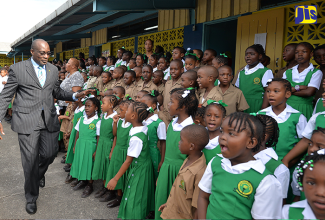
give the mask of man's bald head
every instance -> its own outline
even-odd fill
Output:
[[[45,41],[42,39],[37,39],[32,42],[31,49],[30,51],[32,55],[32,59],[39,65],[41,66],[46,65],[51,54],[49,44]]]
[[[39,47],[43,46],[42,45],[50,47],[49,46],[49,45],[45,40],[41,39],[37,39],[33,41],[31,47],[31,49],[35,50],[39,50]]]

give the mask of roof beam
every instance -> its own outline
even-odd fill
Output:
[[[108,12],[77,12],[73,15],[87,15],[92,14],[90,15],[101,14],[105,14]]]
[[[102,12],[115,10],[122,11],[126,11],[130,10],[134,11],[141,10],[163,10],[184,9],[195,9],[196,5],[196,0],[163,0],[165,1],[159,0],[122,0],[124,1],[118,0],[94,0],[93,3],[93,11],[96,12]]]
[[[77,25],[81,25],[81,23],[73,23],[69,24],[57,24],[53,26],[70,26]]]
[[[33,38],[36,39],[42,39],[46,41],[61,40],[69,40],[76,39],[87,38],[91,38],[92,36],[92,34],[91,33],[87,33],[85,34],[76,34],[60,35],[43,36],[37,36]]]

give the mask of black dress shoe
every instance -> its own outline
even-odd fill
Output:
[[[43,188],[44,186],[45,188],[45,177],[44,177],[40,180],[39,185],[39,186]]]
[[[75,187],[79,182],[79,180],[78,179],[74,179],[70,184],[71,187]]]
[[[107,204],[108,209],[109,208],[113,208],[119,206],[121,202],[121,198],[123,198],[121,196],[117,196],[116,199],[115,199]]]
[[[85,188],[81,196],[81,198],[85,198],[89,196],[93,191],[93,185],[92,184],[88,184]]]
[[[95,193],[95,198],[100,198],[102,196],[108,191],[107,188],[106,189],[103,185],[102,188],[98,191]]]
[[[61,163],[65,164],[66,160],[67,159],[63,159],[62,158]]]
[[[35,214],[37,211],[37,207],[36,202],[27,202],[26,205],[26,212],[29,214]]]
[[[68,184],[72,182],[75,178],[74,178],[69,174],[71,173],[69,173],[66,178],[65,181],[66,184]]]
[[[88,183],[88,181],[79,181],[79,183],[74,187],[73,188],[74,191],[80,190],[81,189],[85,187],[86,187],[86,186]]]
[[[116,198],[116,193],[113,191],[109,191],[103,195],[99,200],[101,202],[108,202]]]

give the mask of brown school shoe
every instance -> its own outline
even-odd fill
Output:
[[[74,179],[70,184],[71,187],[75,187],[79,182],[79,180],[78,179]]]
[[[68,174],[65,180],[65,183],[68,184],[72,182],[75,178],[74,178],[69,174]]]
[[[108,191],[103,185],[102,188],[98,191],[97,192],[96,191],[95,198],[99,198],[103,195]]]
[[[122,197],[121,196],[117,196],[116,199],[115,199],[107,204],[108,209],[109,208],[113,208],[119,206],[121,202]]]
[[[89,195],[90,197],[90,195],[93,191],[93,185],[89,183],[88,184],[85,188],[81,196],[81,198],[87,198]]]
[[[79,183],[74,187],[73,188],[74,191],[80,190],[81,189],[85,187],[86,187],[86,186],[88,183],[88,181],[79,181]]]
[[[109,191],[105,193],[99,200],[101,202],[108,202],[116,198],[116,194],[115,191],[113,191],[107,190]]]

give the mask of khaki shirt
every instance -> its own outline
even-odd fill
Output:
[[[104,85],[102,81],[102,77],[100,75],[96,80],[94,86],[95,87],[100,91],[103,91],[103,87]]]
[[[202,102],[206,89],[202,90],[202,93],[200,94],[199,105],[206,106],[207,106],[207,100],[213,100],[217,101],[222,100],[222,96],[220,92],[218,90],[216,86],[208,93],[208,94],[206,98],[205,98],[203,102]]]
[[[169,113],[168,110],[168,104],[170,100],[171,95],[170,94],[171,91],[176,88],[182,88],[181,83],[181,76],[175,83],[173,86],[172,82],[173,84],[173,80],[168,80],[165,85],[165,89],[163,93],[163,112],[165,115],[167,119],[168,123],[165,124],[169,124],[171,122],[172,118]]]
[[[90,87],[94,87],[94,85],[97,79],[97,78],[98,77],[90,76],[87,82],[87,89],[92,88]]]
[[[188,160],[188,158],[185,160],[175,180],[171,190],[167,201],[166,206],[161,215],[162,219],[193,219],[193,215],[197,207],[197,202],[200,190],[198,185],[205,171],[206,167],[206,159],[203,153],[200,158],[190,165],[184,168],[184,166]]]
[[[138,84],[142,84],[140,83],[144,82],[140,77],[140,79],[137,83],[137,81],[134,82],[137,87]]]
[[[61,132],[66,133],[68,132],[68,128],[70,123],[72,119],[71,116],[73,111],[72,110],[72,103],[70,103],[67,107],[64,115],[69,117],[71,119],[63,119],[61,123],[60,130]]]
[[[217,85],[217,89],[222,96],[222,101],[226,104],[229,106],[225,107],[227,116],[234,112],[244,111],[245,110],[249,108],[249,106],[241,90],[230,84],[230,87],[223,93],[221,88],[218,86]]]
[[[113,89],[118,86],[124,87],[124,89],[126,85],[125,84],[123,78],[119,79],[121,80],[114,80],[113,84],[111,89]]]
[[[71,132],[73,128],[73,123],[74,115],[74,111],[72,111],[72,113],[70,115],[70,122],[68,126],[66,134],[67,133],[71,133]]]
[[[125,96],[128,94],[132,99],[133,100],[135,100],[135,98],[137,94],[136,87],[135,83],[132,83],[127,89],[127,86],[125,86],[126,93]]]
[[[143,80],[140,84],[139,81],[136,87],[136,93],[137,93],[142,90],[148,91],[150,94],[152,91],[153,90],[158,90],[157,86],[151,81],[150,81],[145,85],[144,86],[144,82]]]
[[[162,94],[165,88],[165,85],[162,83],[161,85],[157,87],[158,92],[161,94]]]

